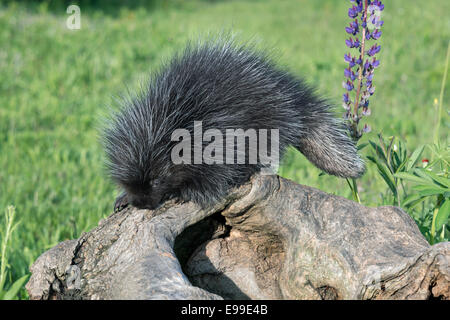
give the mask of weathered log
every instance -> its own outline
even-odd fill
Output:
[[[368,208],[344,198],[328,194],[310,187],[299,185],[277,176],[257,175],[247,184],[231,192],[228,198],[213,208],[203,210],[194,204],[170,201],[154,211],[129,208],[111,215],[90,232],[84,234],[77,240],[65,241],[41,255],[31,268],[32,275],[26,287],[31,299],[321,299],[450,299],[450,246],[448,242],[430,246],[421,234],[413,220],[399,208],[391,207]]]

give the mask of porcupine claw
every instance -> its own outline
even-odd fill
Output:
[[[114,213],[119,212],[126,208],[129,204],[129,202],[127,194],[124,192],[117,197],[114,204]]]

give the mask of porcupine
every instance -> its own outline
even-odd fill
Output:
[[[216,128],[222,132],[230,128],[250,129],[275,128],[279,130],[279,156],[282,157],[288,146],[293,146],[316,166],[327,173],[337,176],[356,178],[364,173],[365,167],[352,140],[347,134],[343,122],[334,115],[332,106],[300,78],[277,66],[269,55],[248,45],[237,44],[232,40],[216,40],[188,44],[185,49],[177,54],[154,73],[141,93],[128,100],[119,110],[113,113],[103,132],[103,142],[107,158],[107,168],[112,179],[123,189],[123,193],[116,199],[115,212],[130,204],[139,208],[154,209],[167,199],[176,197],[182,201],[192,201],[203,207],[211,205],[225,197],[231,188],[247,182],[252,175],[265,167],[261,162],[249,163],[248,155],[244,164],[210,163],[189,163],[175,164],[171,158],[171,150],[177,142],[172,140],[172,133],[177,129],[185,129],[192,133],[194,129],[194,121],[201,121],[203,131]]]

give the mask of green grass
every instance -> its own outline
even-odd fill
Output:
[[[42,252],[61,241],[74,238],[95,226],[100,219],[110,213],[117,190],[106,177],[102,164],[104,156],[98,142],[98,124],[105,107],[114,103],[114,98],[128,89],[136,88],[149,72],[184,44],[187,39],[210,32],[233,30],[243,40],[251,38],[261,42],[261,46],[275,48],[281,64],[304,76],[325,95],[339,105],[342,94],[345,44],[348,2],[332,0],[288,1],[284,0],[246,1],[151,1],[147,5],[129,0],[123,5],[110,5],[103,7],[96,1],[81,1],[82,27],[78,32],[65,28],[65,6],[52,2],[0,2],[0,213],[9,205],[14,205],[19,224],[9,243],[9,276],[6,280],[6,287],[29,272],[28,267]],[[379,56],[382,64],[375,74],[374,81],[377,91],[371,100],[372,114],[367,120],[373,130],[362,142],[382,131],[384,136],[395,135],[405,140],[410,151],[420,144],[432,142],[436,115],[432,101],[439,96],[447,46],[450,36],[450,1],[386,0],[381,52]],[[290,150],[280,171],[281,175],[301,183],[319,188],[330,193],[352,197],[345,180],[323,175],[297,152]],[[378,176],[374,167],[369,165],[368,172],[359,182],[361,202],[370,206],[383,204],[380,195],[386,193],[387,188]],[[449,116],[441,123],[441,139],[448,142]],[[449,109],[449,94],[443,100],[444,111]],[[23,289],[18,297],[27,298]]]

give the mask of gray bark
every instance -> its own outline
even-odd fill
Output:
[[[98,226],[78,239],[63,242],[41,255],[31,267],[32,275],[26,287],[31,299],[427,299],[431,298],[450,299],[450,246],[448,242],[430,246],[421,234],[413,220],[401,209],[394,207],[369,208],[344,198],[328,194],[310,187],[299,185],[277,176],[255,175],[249,183],[231,192],[228,198],[214,207],[204,210],[192,203],[177,203],[171,200],[155,211],[128,208],[101,221]]]

